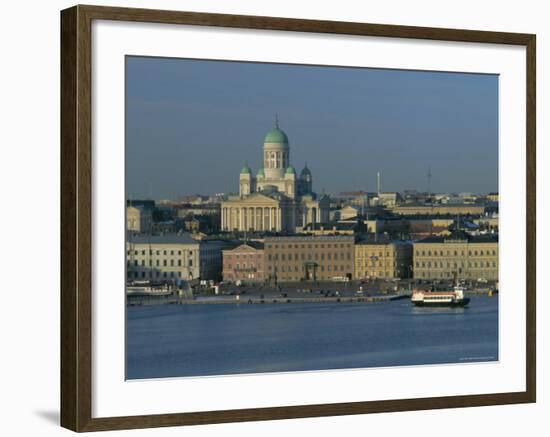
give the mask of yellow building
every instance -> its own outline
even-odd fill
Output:
[[[412,244],[408,242],[396,241],[374,242],[369,241],[367,242],[358,242],[355,246],[355,262],[354,275],[355,279],[378,278],[390,279],[391,278],[407,278],[411,276],[412,272]]]
[[[456,271],[460,279],[481,280],[498,280],[499,267],[498,237],[490,235],[472,236],[462,234],[458,236],[452,235],[443,237],[439,236],[429,237],[414,243],[413,268],[415,279],[426,279],[433,280],[452,279]]]
[[[354,236],[290,236],[288,237],[271,237],[265,238],[265,252],[266,274],[268,279],[283,282],[329,280],[352,278],[354,263]]]
[[[494,192],[490,193],[486,196],[488,200],[495,202],[499,202],[499,193],[497,192]]]

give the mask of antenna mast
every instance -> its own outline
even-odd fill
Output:
[[[428,186],[428,198],[432,199],[431,198],[431,180],[432,176],[431,169],[431,165],[429,165],[428,168],[427,178]]]

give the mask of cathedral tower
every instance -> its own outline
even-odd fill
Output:
[[[289,144],[287,135],[279,128],[278,119],[275,117],[275,125],[265,136],[263,148],[264,159],[263,160],[265,177],[268,179],[284,179],[286,169],[289,165]]]

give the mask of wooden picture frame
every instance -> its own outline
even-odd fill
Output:
[[[535,128],[535,70],[536,42],[535,35],[525,34],[358,23],[168,11],[87,6],[77,6],[61,11],[61,426],[78,432],[168,426],[358,414],[536,402],[536,346],[535,219],[536,215]],[[175,24],[338,34],[514,45],[526,47],[526,120],[527,202],[526,209],[527,229],[526,266],[527,272],[526,295],[526,390],[522,392],[342,403],[277,407],[120,417],[92,418],[92,272],[91,268],[92,258],[92,153],[91,146],[92,128],[91,119],[92,113],[91,74],[92,50],[91,27],[93,20],[105,20]]]

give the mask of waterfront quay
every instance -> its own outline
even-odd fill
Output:
[[[205,304],[281,304],[320,303],[361,303],[384,302],[410,298],[412,289],[419,286],[423,288],[437,287],[442,289],[447,288],[448,284],[426,282],[419,284],[415,281],[404,281],[378,280],[369,282],[363,281],[335,282],[331,281],[305,282],[292,282],[275,285],[248,285],[222,284],[215,288],[209,286],[195,287],[193,293],[180,294],[176,289],[173,293],[155,296],[151,295],[132,295],[127,297],[127,305],[174,304],[184,304],[188,305]],[[495,290],[491,285],[482,287],[472,285],[467,289],[466,294],[477,295],[491,295]]]

